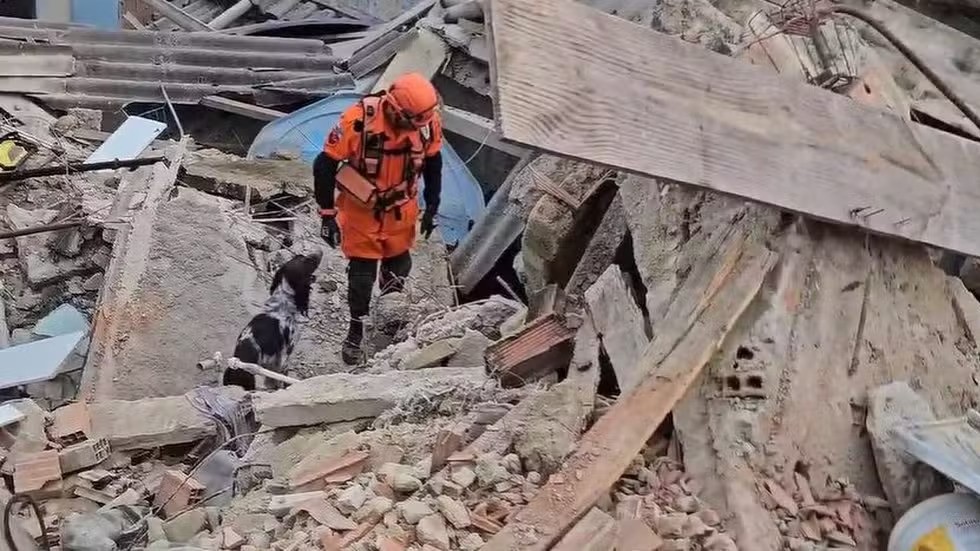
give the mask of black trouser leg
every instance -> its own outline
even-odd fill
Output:
[[[377,273],[378,261],[373,259],[351,258],[348,267],[348,299],[351,317],[351,323],[348,340],[355,344],[359,344],[363,331],[363,318],[369,314],[371,295]]]
[[[412,264],[412,260],[409,250],[397,256],[381,260],[380,275],[380,285],[381,293],[385,294],[393,292],[400,292],[404,289],[404,285],[411,270]]]

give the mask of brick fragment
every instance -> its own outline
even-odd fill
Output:
[[[168,470],[164,474],[157,489],[154,500],[154,507],[161,507],[166,517],[170,517],[202,499],[206,487],[193,478],[179,471],[173,470]]]
[[[33,492],[41,489],[48,483],[62,480],[62,474],[58,452],[54,450],[48,450],[34,454],[26,455],[16,461],[14,469],[14,488],[17,493]]]

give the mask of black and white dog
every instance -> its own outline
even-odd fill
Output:
[[[308,312],[312,284],[315,280],[314,273],[321,261],[322,253],[318,252],[310,255],[297,255],[280,267],[274,274],[270,297],[265,303],[261,313],[254,316],[238,337],[233,356],[243,362],[255,364],[278,373],[284,373],[287,361],[293,350],[298,326],[298,317]],[[256,376],[240,369],[226,369],[222,378],[222,385],[236,385],[248,390],[256,390]]]

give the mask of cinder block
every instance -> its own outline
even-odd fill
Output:
[[[179,471],[169,470],[164,473],[154,498],[154,507],[161,507],[166,517],[172,516],[201,500],[206,487],[193,478]]]
[[[82,402],[67,405],[53,411],[53,422],[48,431],[50,438],[65,446],[75,444],[88,438],[92,432],[92,425],[88,405]]]
[[[54,450],[49,450],[23,457],[15,463],[14,474],[14,488],[17,493],[31,492],[42,489],[46,483],[62,480],[62,474],[58,452]]]
[[[62,473],[69,473],[85,469],[91,467],[100,463],[108,458],[110,454],[110,448],[108,440],[103,438],[95,440],[88,440],[65,448],[59,452],[59,456]]]

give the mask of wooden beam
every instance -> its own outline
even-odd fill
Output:
[[[266,121],[272,121],[287,115],[284,112],[218,96],[213,95],[202,98],[199,103],[204,106],[240,115],[254,119]]]
[[[504,141],[494,127],[493,121],[463,110],[448,106],[442,106],[441,111],[442,123],[445,130],[458,134],[476,142],[519,158],[528,154],[529,150],[521,146]]]
[[[150,6],[157,12],[184,30],[192,32],[197,31],[211,31],[212,29],[206,24],[170,2],[167,0],[140,0],[144,3]]]
[[[490,14],[491,38],[494,44],[493,83],[498,123],[504,138],[562,155],[722,192],[824,220],[861,228],[975,256],[980,254],[980,193],[975,180],[980,168],[980,145],[858,104],[842,96],[785,78],[567,0],[492,0]]]
[[[431,79],[444,63],[448,55],[448,47],[444,41],[430,30],[422,28],[411,32],[415,36],[409,44],[395,55],[371,90],[376,92],[387,88],[398,76],[410,72],[417,72]]]
[[[675,300],[677,312],[665,319],[667,327],[652,340],[637,368],[645,377],[637,387],[620,397],[616,403],[581,439],[577,449],[527,506],[483,547],[482,551],[545,551],[554,543],[605,494],[628,467],[663,420],[684,395],[725,340],[732,328],[756,297],[776,259],[776,255],[764,247],[750,242],[739,231],[733,231],[715,255],[700,269],[689,277],[678,292],[684,296]]]

